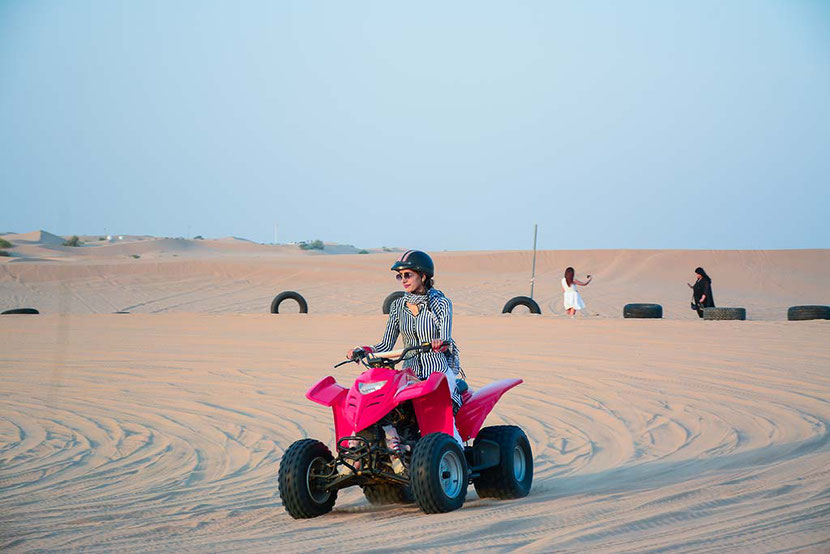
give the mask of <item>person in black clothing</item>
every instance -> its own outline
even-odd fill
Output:
[[[708,307],[715,307],[711,286],[711,279],[702,267],[695,268],[696,280],[694,284],[687,283],[688,286],[693,289],[693,301],[692,308],[696,310],[701,319],[703,316],[703,308]]]

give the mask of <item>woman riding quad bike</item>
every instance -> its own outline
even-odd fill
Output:
[[[317,383],[305,394],[311,401],[333,408],[336,442],[336,457],[323,442],[312,439],[298,440],[285,451],[279,470],[280,497],[287,512],[294,518],[311,518],[327,513],[334,505],[339,489],[359,485],[369,502],[376,505],[414,502],[426,513],[444,513],[463,506],[469,482],[474,485],[479,496],[505,499],[526,497],[532,484],[533,463],[530,445],[525,433],[516,426],[482,427],[485,419],[503,393],[521,383],[522,379],[503,379],[472,393],[463,380],[450,379],[445,371],[432,371],[422,381],[416,373],[418,358],[428,354],[445,354],[455,345],[437,336],[397,351],[374,352],[369,348],[353,349],[348,360],[334,367],[353,361],[367,367],[348,390],[329,376]],[[472,446],[464,444],[474,438]]]
[[[452,326],[452,303],[442,292],[433,286],[434,264],[430,256],[424,252],[416,250],[407,250],[390,268],[402,286],[405,295],[395,299],[391,306],[388,320],[381,342],[373,346],[358,346],[346,352],[346,359],[353,359],[355,355],[392,350],[399,336],[403,337],[404,347],[430,342],[432,348],[425,352],[421,352],[404,360],[404,367],[412,370],[419,379],[424,380],[437,371],[444,372],[456,412],[463,402],[456,384],[456,377],[462,374],[458,348],[451,336]],[[457,430],[453,429],[453,436],[463,445]]]

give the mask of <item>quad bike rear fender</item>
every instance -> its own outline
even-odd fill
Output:
[[[490,411],[505,392],[522,383],[523,379],[505,379],[490,384],[474,392],[469,399],[462,406],[456,416],[456,425],[463,441],[476,437]]]

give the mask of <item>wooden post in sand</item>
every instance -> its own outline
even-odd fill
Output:
[[[533,254],[531,282],[530,298],[533,299],[534,286],[535,280],[536,252],[538,224],[534,224]]]

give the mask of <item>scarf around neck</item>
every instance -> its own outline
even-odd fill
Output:
[[[428,311],[429,309],[429,301],[438,299],[445,295],[444,293],[437,289],[430,289],[424,294],[416,294],[409,292],[405,292],[403,296],[404,302],[407,302],[411,304],[415,304],[419,309],[425,306]]]
[[[429,306],[428,304],[429,300],[439,298],[444,296],[443,292],[435,288],[431,288],[426,293],[422,295],[406,292],[405,291],[404,298],[405,302],[417,305],[419,309],[425,307],[429,311]]]
[[[427,291],[427,293],[422,295],[408,292],[405,292],[404,297],[405,302],[411,304],[415,304],[420,308],[427,304],[429,299],[430,291]]]

